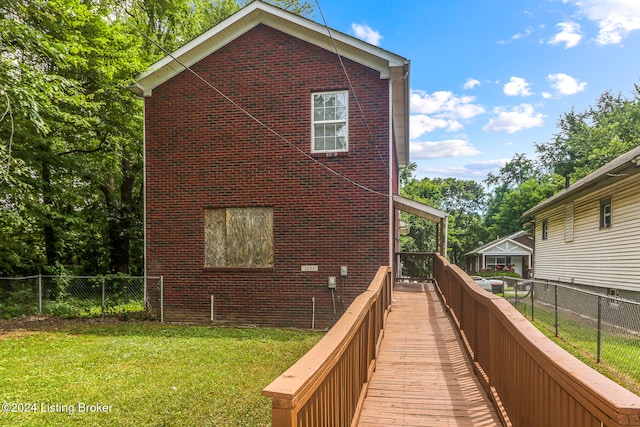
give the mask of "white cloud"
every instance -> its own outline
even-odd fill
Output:
[[[565,0],[574,3],[579,10],[591,20],[596,22],[600,29],[596,42],[601,45],[612,44],[617,44],[632,31],[640,30],[640,2],[637,0]]]
[[[487,176],[488,172],[498,173],[500,168],[504,166],[510,159],[498,159],[478,162],[474,162],[458,166],[453,166],[449,165],[436,167],[418,164],[418,175],[435,176],[446,178],[451,177],[462,179],[468,179],[475,180],[481,183]]]
[[[477,86],[480,86],[481,84],[479,80],[471,78],[468,78],[465,83],[463,87],[463,89],[468,90],[473,89]]]
[[[534,31],[532,27],[528,27],[525,31],[524,33],[518,33],[513,36],[512,37],[513,40],[518,40],[518,39],[526,37],[533,33]]]
[[[456,120],[449,120],[440,118],[436,118],[425,115],[410,115],[410,139],[415,139],[426,133],[432,132],[438,129],[445,129],[450,132],[456,131],[462,129],[462,124]]]
[[[547,80],[551,82],[552,87],[561,95],[572,95],[576,93],[580,92],[584,90],[587,84],[586,82],[581,82],[573,77],[563,73],[557,73],[548,75]]]
[[[483,127],[483,132],[501,132],[514,133],[523,129],[542,126],[545,115],[535,112],[534,107],[530,104],[521,104],[520,106],[514,107],[509,111],[499,108],[495,108],[496,117],[491,119],[488,124]]]
[[[351,25],[354,35],[358,38],[376,46],[378,46],[383,37],[378,31],[374,30],[368,25],[364,24],[352,23]]]
[[[498,44],[509,44],[512,40],[516,40],[527,37],[533,33],[534,33],[535,29],[531,27],[527,27],[523,33],[517,33],[512,36],[510,40],[502,40],[498,41]]]
[[[558,44],[564,43],[566,49],[577,46],[580,42],[582,38],[582,34],[580,32],[580,25],[576,23],[572,22],[561,22],[556,25],[561,31],[552,38],[549,42],[549,44],[557,45]]]
[[[471,156],[482,153],[480,151],[471,145],[468,141],[460,139],[449,139],[451,140],[433,141],[412,141],[410,144],[410,152],[412,158],[424,159],[430,159],[450,157],[458,157]]]
[[[410,107],[412,115],[410,117],[410,138],[413,139],[437,129],[445,129],[450,132],[453,132],[464,128],[460,120],[469,119],[485,112],[483,107],[473,103],[476,98],[472,96],[463,96],[459,97],[448,91],[437,91],[430,94],[424,91],[415,90],[410,93]]]
[[[541,94],[544,99],[548,99],[552,97],[552,94],[548,92],[542,92]]]
[[[449,91],[437,91],[430,95],[423,91],[415,90],[410,93],[410,107],[412,113],[432,114],[436,114],[441,117],[458,118],[466,119],[474,117],[484,112],[484,108],[473,103],[476,98],[472,96],[464,96],[458,97]]]
[[[525,79],[518,77],[512,76],[509,82],[505,84],[503,88],[503,92],[508,96],[528,96],[532,94],[529,88],[529,83]]]

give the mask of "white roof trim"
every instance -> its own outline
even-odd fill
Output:
[[[323,25],[260,1],[254,1],[236,13],[150,66],[148,70],[137,76],[135,85],[130,89],[140,96],[150,96],[153,89],[183,71],[184,67],[177,60],[187,66],[191,66],[260,24],[264,24],[297,38],[333,52],[332,37],[341,56],[367,66],[380,72],[380,78],[390,78],[392,68],[401,66],[403,75],[409,63],[407,59],[345,34],[332,29],[330,38],[327,28]]]
[[[529,253],[533,253],[533,249],[523,244],[518,242],[514,239],[524,236],[528,234],[526,231],[518,231],[518,232],[496,239],[477,248],[465,254],[465,256],[469,255],[478,254],[487,254],[489,250],[490,250],[498,245],[507,241],[523,248]]]
[[[329,30],[321,24],[258,0],[255,0],[231,16],[150,66],[148,70],[138,75],[135,84],[128,88],[138,96],[150,97],[154,88],[164,83],[184,70],[184,66],[190,67],[260,24],[264,24],[268,26],[331,52],[335,52],[334,43],[340,55],[375,70],[380,73],[380,79],[390,79],[392,119],[392,125],[398,164],[401,168],[409,164],[409,60],[393,53],[335,30]]]
[[[488,254],[492,254],[491,250],[504,243],[509,243],[524,250],[527,254],[531,254],[533,251],[533,249],[529,247],[511,239],[506,239],[498,241],[494,244],[480,250],[473,252],[469,253]],[[506,253],[505,251],[500,253]]]

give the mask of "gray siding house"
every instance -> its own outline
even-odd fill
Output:
[[[534,248],[533,275],[535,279],[556,281],[583,286],[599,292],[606,292],[623,297],[640,300],[640,146],[616,159],[524,213],[522,217],[534,219]]]

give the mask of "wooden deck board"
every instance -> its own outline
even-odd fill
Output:
[[[465,426],[501,426],[500,420],[493,405],[480,385],[466,356],[461,342],[434,289],[429,285],[414,285],[422,288],[400,290],[396,288],[394,295],[395,301],[387,321],[380,352],[359,420],[359,426],[401,426],[414,427]]]

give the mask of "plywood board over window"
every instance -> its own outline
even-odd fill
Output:
[[[209,208],[205,210],[205,267],[212,268],[266,268],[273,267],[273,208],[252,208]]]

